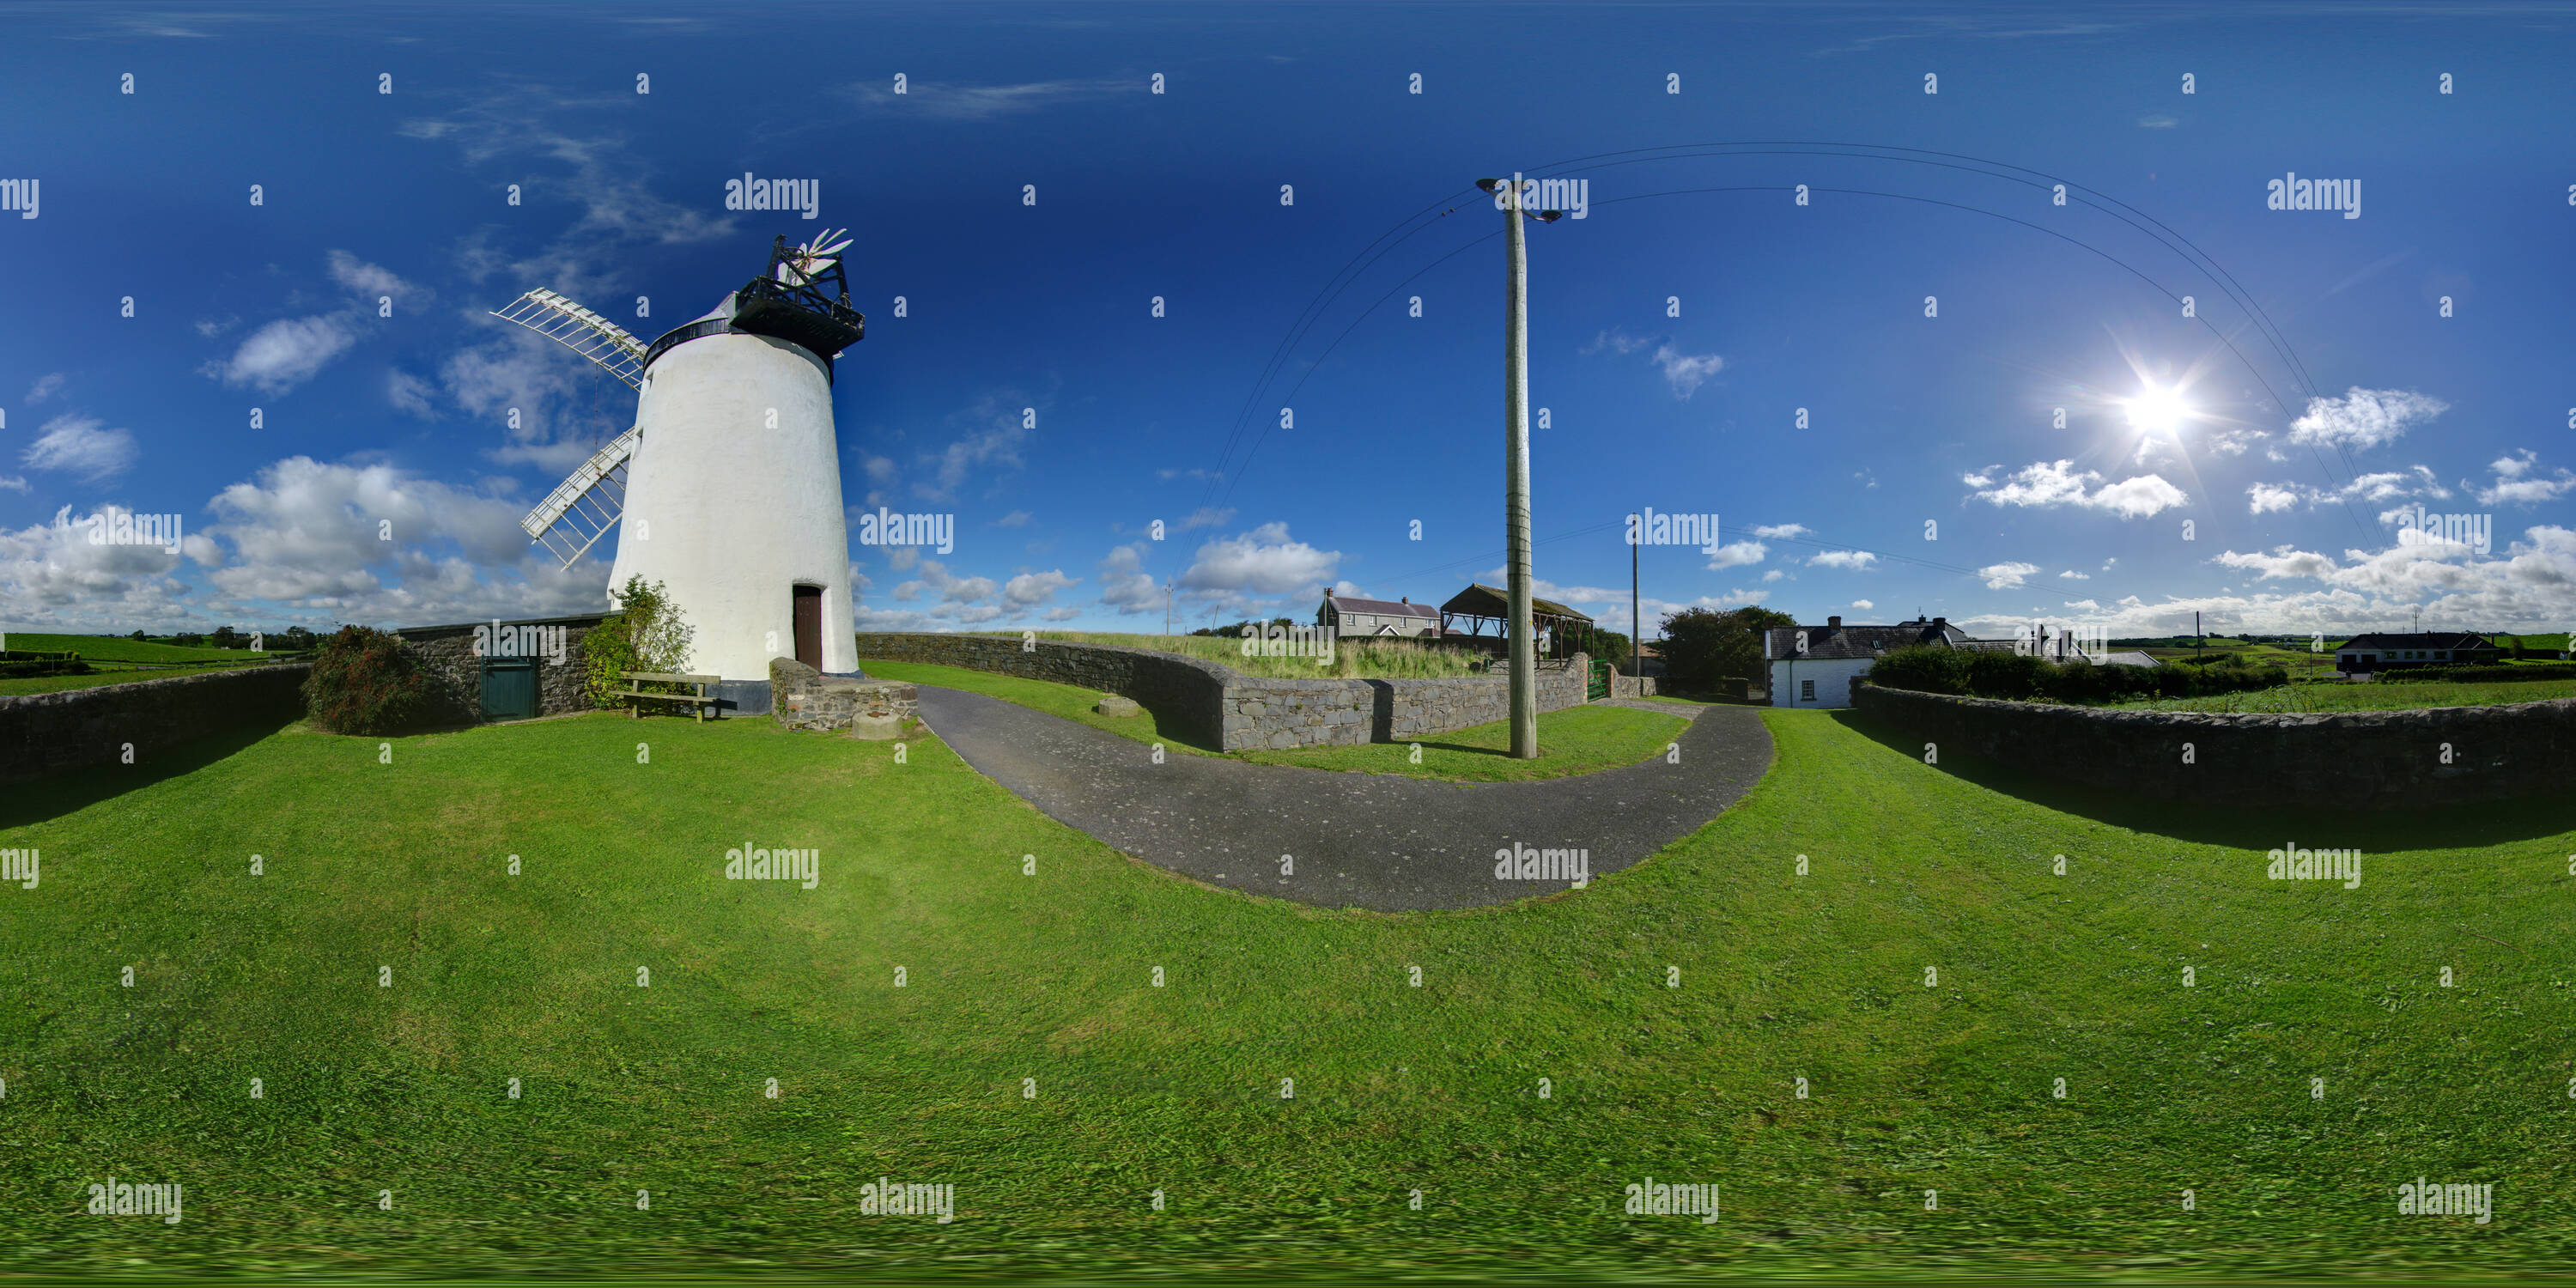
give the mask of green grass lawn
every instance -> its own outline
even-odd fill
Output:
[[[2111,705],[2104,709],[2260,713],[2389,710],[2492,705],[2541,701],[2576,696],[2576,679],[2491,683],[2391,683],[2383,682],[2306,684],[2200,697],[2147,699]]]
[[[40,888],[1,887],[0,1265],[37,1273],[838,1273],[1549,1276],[2520,1271],[2563,1275],[2575,1248],[2568,968],[2576,806],[2492,805],[2390,821],[2137,807],[1959,763],[1932,768],[1841,715],[1766,711],[1779,756],[1753,795],[1695,835],[1578,895],[1465,914],[1346,915],[1207,889],[1136,864],[1038,814],[925,738],[907,747],[782,732],[771,722],[570,718],[383,741],[286,731],[0,796],[0,847],[41,847]],[[2368,851],[2362,887],[2265,881],[2263,849],[2287,841]],[[2496,1223],[2396,1215],[2395,1186],[2418,1176],[2495,1184]],[[186,1185],[182,1223],[81,1216],[86,1186],[107,1178]],[[957,1223],[859,1216],[859,1186],[878,1177],[956,1185]],[[1645,1178],[1723,1185],[1722,1220],[1622,1216],[1622,1186]],[[725,849],[746,844],[819,849],[819,888],[722,879]]]
[[[1161,742],[1175,749],[1260,763],[1460,781],[1513,781],[1560,777],[1628,765],[1659,753],[1688,723],[1681,717],[1617,707],[1588,706],[1539,715],[1540,757],[1526,760],[1510,759],[1508,722],[1497,722],[1422,739],[1420,764],[1414,763],[1411,743],[1220,753],[1162,730],[1150,710],[1135,717],[1105,717],[1093,710],[1101,694],[1078,687],[946,666],[861,659],[860,667],[869,677],[928,684],[986,694],[1146,743]]]

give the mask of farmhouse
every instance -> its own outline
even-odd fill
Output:
[[[1428,605],[1413,605],[1408,599],[1388,601],[1326,594],[1317,613],[1318,628],[1331,633],[1329,638],[1370,637],[1423,637],[1440,635],[1439,611]]]
[[[2486,663],[2501,659],[2503,650],[2477,634],[2454,632],[2427,632],[2419,633],[2372,633],[2359,636],[2337,648],[2336,669],[2343,672],[2362,673],[2417,667]]]
[[[1888,651],[1914,645],[1934,645],[1962,649],[2011,648],[2011,642],[1978,640],[1939,617],[1889,625],[1844,625],[1840,616],[1830,616],[1825,625],[1770,628],[1763,636],[1772,705],[1817,708],[1844,708],[1851,705],[1852,681],[1866,674],[1877,658]]]

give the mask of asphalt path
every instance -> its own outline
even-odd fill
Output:
[[[1159,765],[1149,745],[984,695],[920,684],[919,714],[932,731],[974,768],[1054,818],[1138,859],[1206,883],[1320,906],[1388,911],[1476,908],[1561,891],[1640,862],[1738,802],[1767,771],[1773,743],[1753,708],[1702,707],[1668,752],[1627,767],[1551,780],[1477,784],[1257,764],[1167,749]],[[1512,852],[1512,876],[1497,877],[1498,850]],[[1694,714],[1692,708],[1638,704],[1674,714]],[[1560,854],[1521,860],[1522,849]]]

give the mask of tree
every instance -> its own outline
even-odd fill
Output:
[[[144,630],[137,629],[130,634],[130,639],[136,641],[144,641],[146,637]]]
[[[1772,628],[1795,626],[1795,618],[1779,612],[1749,606],[1722,613],[1708,608],[1691,608],[1669,614],[1662,620],[1663,653],[1669,678],[1687,686],[1714,687],[1721,679],[1738,678],[1760,681],[1763,670],[1762,632]]]
[[[586,689],[597,707],[614,708],[621,704],[615,692],[625,686],[618,676],[626,672],[676,673],[685,670],[695,632],[678,606],[670,601],[662,582],[647,583],[639,576],[632,576],[616,597],[620,611],[583,636]],[[682,691],[682,687],[664,682],[647,682],[647,691]]]
[[[243,642],[231,626],[227,624],[218,627],[211,635],[210,640],[212,646],[221,649],[230,649],[241,646]]]

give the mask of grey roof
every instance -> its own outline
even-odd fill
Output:
[[[2427,632],[2423,633],[2368,633],[2354,638],[2340,647],[2338,651],[2356,649],[2418,649],[2441,650],[2488,649],[2496,647],[2491,642],[2476,634],[2456,632]]]
[[[1415,617],[1434,619],[1438,617],[1439,609],[1430,605],[1342,596],[1327,594],[1324,600],[1342,612]]]
[[[1954,648],[1979,647],[1993,642],[1974,640],[1958,626],[1920,621],[1890,625],[1799,626],[1768,629],[1765,638],[1765,659],[1780,660],[1802,657],[1813,660],[1873,658],[1885,652],[1910,645],[1939,643]],[[1806,631],[1808,647],[1803,656],[1797,652],[1797,636]]]
[[[2102,654],[2094,660],[2102,664],[2144,667],[2155,667],[2159,661],[2151,655],[2141,650],[2128,650]]]

